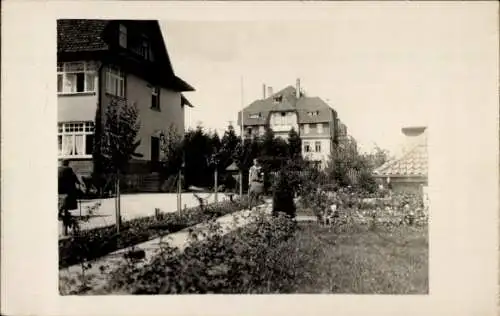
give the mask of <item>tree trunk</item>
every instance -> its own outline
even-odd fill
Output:
[[[116,186],[115,191],[116,189],[115,204],[115,211],[116,223],[116,227],[117,233],[120,233],[121,223],[121,217],[120,192],[120,182],[119,173],[117,173],[116,180]]]

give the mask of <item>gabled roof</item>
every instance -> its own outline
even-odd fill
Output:
[[[257,100],[253,102],[243,110],[244,116],[244,125],[261,125],[266,124],[270,113],[274,112],[291,111],[296,111],[298,114],[298,123],[314,123],[327,122],[331,121],[333,109],[319,97],[309,97],[302,94],[297,100],[295,87],[289,85],[283,89],[264,99]],[[238,114],[238,125],[241,125],[241,110]],[[309,116],[307,112],[317,112],[317,115]],[[275,97],[281,97],[281,100],[275,102]],[[260,114],[260,117],[254,117],[255,114]]]
[[[376,176],[389,177],[427,177],[428,171],[428,163],[427,144],[419,144],[405,154],[399,159],[395,159],[386,163],[380,167],[376,169],[374,173]]]

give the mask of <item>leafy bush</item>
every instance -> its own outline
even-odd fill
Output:
[[[249,225],[245,227],[224,235],[217,224],[212,224],[202,240],[194,231],[191,236],[194,242],[181,253],[178,249],[166,245],[147,265],[140,267],[130,261],[111,273],[111,280],[107,286],[106,291],[134,294],[174,294],[197,293],[243,294],[276,292],[288,289],[294,280],[295,274],[294,269],[290,269],[282,263],[286,257],[284,244],[293,236],[296,229],[296,223],[285,216],[270,217],[258,212]]]
[[[184,211],[179,215],[178,213],[160,213],[159,216],[152,216],[134,219],[123,223],[121,229],[120,234],[117,234],[115,225],[111,225],[104,227],[100,227],[88,230],[83,230],[68,238],[59,240],[59,267],[63,268],[71,265],[98,258],[116,250],[134,245],[157,237],[162,234],[172,233],[208,220],[241,210],[248,206],[248,201],[244,198],[233,202],[225,201],[205,206],[203,210],[198,207],[191,208]]]
[[[296,217],[296,208],[294,200],[294,191],[293,184],[288,180],[284,169],[278,173],[275,185],[273,189],[273,208],[272,212],[276,217],[278,213],[283,213],[292,218]]]

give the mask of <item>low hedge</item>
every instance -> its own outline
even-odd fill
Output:
[[[110,281],[102,291],[107,294],[116,293],[139,294],[205,294],[209,293],[224,294],[246,294],[269,293],[284,291],[294,282],[296,267],[285,264],[289,249],[285,247],[286,243],[294,234],[297,228],[296,222],[283,215],[272,217],[261,214],[254,214],[255,218],[252,223],[244,227],[223,235],[218,226],[214,225],[210,227],[207,238],[193,243],[182,252],[175,248],[166,246],[145,265],[138,266],[132,262],[127,262],[115,270],[110,272]]]
[[[191,208],[184,211],[180,214],[176,213],[160,213],[159,216],[151,216],[134,219],[123,223],[121,227],[121,232],[117,234],[115,225],[111,225],[82,231],[68,238],[59,240],[59,267],[64,268],[76,264],[101,257],[114,251],[156,238],[161,235],[172,233],[208,220],[241,210],[248,205],[246,197],[233,201],[225,201],[205,206],[203,210],[198,207]]]

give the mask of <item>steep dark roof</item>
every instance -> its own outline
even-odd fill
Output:
[[[100,51],[109,49],[108,45],[101,37],[105,29],[109,24],[111,20],[98,20],[76,19],[61,19],[57,21],[57,52],[71,52],[94,51]]]
[[[61,19],[57,21],[57,50],[58,54],[75,53],[91,53],[111,50],[105,39],[106,28],[112,23],[125,20],[86,19]],[[181,91],[196,91],[193,87],[179,77],[175,75],[168,52],[158,21],[154,20],[127,20],[130,22],[145,24],[152,24],[159,32],[161,39],[161,53],[164,57],[164,63],[160,65],[162,73],[168,77],[167,80],[171,86]]]
[[[243,110],[244,114],[244,125],[261,125],[266,124],[270,113],[272,112],[291,111],[297,111],[298,117],[298,123],[313,123],[328,122],[332,120],[332,113],[333,109],[319,97],[310,97],[302,95],[297,100],[295,87],[290,85],[268,97],[264,99],[254,101]],[[238,114],[238,125],[241,125],[241,110]],[[307,112],[315,112],[319,112],[314,116],[309,116]],[[275,102],[275,97],[281,97],[280,102]],[[260,117],[250,117],[256,114],[260,114]]]
[[[185,94],[181,94],[181,104],[182,106],[187,105],[187,106],[192,108],[194,107],[190,101],[183,95]]]

